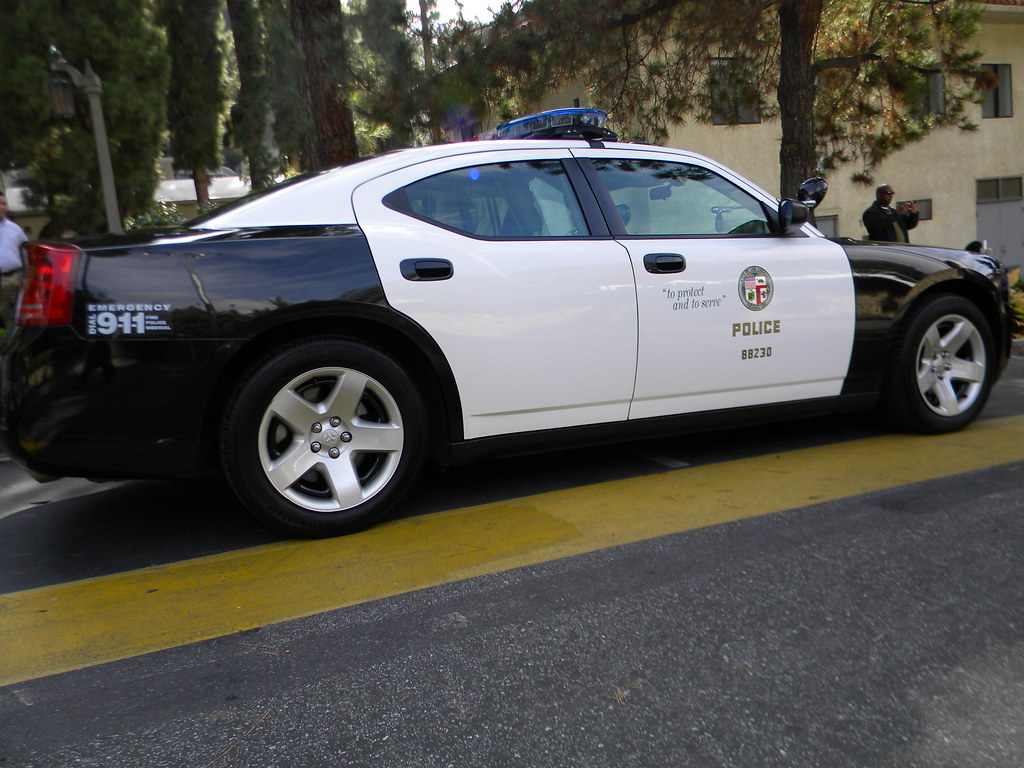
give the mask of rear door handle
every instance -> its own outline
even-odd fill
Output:
[[[686,267],[686,260],[681,254],[669,253],[651,253],[644,256],[644,266],[647,271],[655,274],[678,273],[684,271]]]
[[[450,279],[454,273],[453,266],[450,261],[442,259],[406,259],[400,262],[400,270],[403,277],[408,280],[415,281],[436,281]]]

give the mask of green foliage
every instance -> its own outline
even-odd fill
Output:
[[[360,154],[441,139],[440,127],[489,113],[499,121],[527,111],[568,83],[584,86],[592,102],[610,110],[624,139],[662,140],[672,125],[736,112],[739,104],[756,106],[762,117],[813,115],[813,129],[798,137],[783,119],[784,148],[797,143],[804,149],[793,163],[830,169],[848,165],[865,184],[883,158],[943,125],[972,130],[965,107],[973,99],[978,53],[967,44],[977,27],[977,4],[961,0],[927,3],[874,0],[525,0],[504,4],[487,28],[461,20],[438,26],[433,0],[424,0],[421,15],[407,12],[404,0],[350,0],[347,13],[333,0],[0,0],[0,49],[5,51],[6,73],[0,81],[0,166],[28,165],[33,179],[28,200],[48,207],[55,228],[91,232],[104,227],[94,144],[85,94],[76,92],[77,118],[61,121],[49,117],[48,50],[52,42],[80,70],[88,57],[104,81],[104,102],[120,203],[138,221],[148,220],[170,103],[170,150],[177,166],[198,172],[221,165],[221,135],[226,113],[224,2],[231,18],[239,90],[231,112],[229,141],[245,155],[256,190],[285,168],[311,167],[311,157],[329,157],[348,139],[354,117]],[[774,98],[794,60],[810,68],[810,83],[800,99]],[[807,50],[793,57],[783,32],[794,23],[813,24]],[[264,144],[271,110],[274,139],[282,157],[275,167]],[[315,83],[310,72],[320,66],[323,76]]]
[[[858,0],[848,3],[827,3],[815,52],[819,94],[815,104],[816,136],[825,171],[850,163],[860,163],[862,170],[857,179],[871,185],[873,171],[887,156],[920,139],[939,126],[954,126],[971,132],[977,128],[966,115],[966,107],[976,98],[974,89],[980,52],[968,44],[978,27],[979,5],[959,0],[930,5],[901,3],[896,0]],[[937,79],[938,103],[929,104],[932,77]]]
[[[76,117],[64,120],[51,118],[49,96],[50,45],[56,46],[71,65],[82,71],[88,58],[103,84],[102,100],[120,206],[129,211],[149,206],[158,180],[157,164],[166,118],[166,89],[168,66],[165,37],[153,20],[150,0],[0,0],[0,50],[4,51],[5,71],[0,81],[0,161],[30,169],[29,202],[46,207],[56,231],[69,229],[84,233],[101,231],[105,226],[95,148],[86,94],[75,88]]]
[[[921,3],[884,0],[658,0],[525,0],[520,5],[504,5],[485,34],[467,25],[452,35],[453,79],[474,84],[497,109],[498,120],[532,108],[564,84],[582,85],[594,103],[608,109],[625,139],[664,140],[669,127],[692,119],[708,123],[716,108],[710,61],[729,59],[726,76],[744,99],[754,101],[764,119],[780,115],[780,108],[793,110],[792,119],[813,114],[813,130],[804,136],[785,135],[782,141],[804,144],[800,158],[818,158],[825,169],[859,162],[861,179],[869,179],[874,168],[887,156],[939,126],[952,125],[971,130],[964,106],[972,100],[978,52],[967,45],[977,28],[978,5],[967,0]],[[806,93],[785,92],[787,99],[774,98],[788,70],[810,67]],[[942,110],[921,109],[932,72],[944,76]],[[783,24],[813,25],[788,39]],[[808,40],[809,50],[791,50],[785,40]],[[783,119],[783,132],[791,130]]]
[[[168,119],[171,132],[170,151],[176,167],[192,171],[196,181],[198,200],[205,200],[206,169],[218,168],[221,163],[221,143],[227,98],[225,76],[225,44],[221,11],[222,4],[213,0],[162,0],[160,20],[165,24],[171,61],[171,75],[168,96]]]
[[[298,88],[301,53],[291,30],[288,5],[276,0],[259,0],[266,31],[265,46],[266,58],[274,64],[269,71],[269,94],[270,106],[273,117],[273,136],[280,154],[277,171],[283,171],[287,168],[299,168],[305,134],[314,129],[304,110]]]
[[[1011,286],[1010,295],[1010,305],[1011,313],[1014,324],[1014,336],[1018,338],[1024,338],[1024,279],[1019,279]]]
[[[344,131],[354,114],[361,154],[440,139],[439,127],[445,112],[470,101],[483,105],[471,86],[431,77],[433,71],[451,65],[431,0],[425,0],[429,28],[421,35],[419,17],[407,13],[401,0],[353,0],[348,14],[332,13],[342,7],[332,0],[74,0],[0,0],[0,48],[5,54],[5,77],[0,79],[0,168],[28,167],[31,180],[26,200],[49,211],[52,230],[91,233],[106,228],[88,101],[81,89],[75,90],[76,117],[64,120],[50,118],[48,50],[53,43],[73,66],[83,70],[87,57],[103,80],[103,102],[119,201],[132,226],[162,222],[163,214],[152,211],[153,194],[159,179],[158,159],[164,148],[174,157],[176,167],[196,172],[221,165],[221,143],[228,98],[233,98],[228,139],[246,158],[255,190],[269,183],[278,172],[303,167],[312,136]],[[304,91],[304,66],[313,55],[322,58],[331,94],[319,104],[316,121],[309,117],[314,94]],[[303,31],[316,34],[316,45],[295,41],[295,5],[301,19],[307,10],[323,16]],[[237,66],[237,85],[228,90],[223,67],[229,43]],[[266,143],[269,123],[281,157],[272,159]],[[225,6],[233,22],[230,40],[221,25]],[[341,107],[328,124],[323,116],[333,103]],[[438,48],[436,68],[425,64]]]
[[[425,90],[424,73],[416,54],[415,39],[403,0],[352,0],[350,11],[357,40],[351,51],[353,93],[351,99],[364,151],[374,153],[416,143],[417,129],[423,129],[425,101],[429,98]]]
[[[124,218],[124,228],[126,232],[156,229],[177,226],[185,222],[185,218],[174,205],[163,202],[155,202],[152,207]]]
[[[231,20],[233,41],[239,79],[239,92],[230,114],[230,142],[243,151],[247,160],[253,191],[263,189],[273,183],[274,171],[269,151],[265,144],[269,114],[269,83],[265,43],[266,37],[263,18],[258,0],[227,0],[227,6]]]

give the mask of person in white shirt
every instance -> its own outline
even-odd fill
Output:
[[[10,327],[13,323],[14,304],[20,284],[21,274],[23,267],[20,245],[28,239],[20,226],[8,218],[7,200],[5,194],[0,190],[0,274],[0,319],[4,327]]]

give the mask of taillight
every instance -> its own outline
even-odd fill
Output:
[[[30,243],[26,246],[27,262],[27,271],[18,306],[17,324],[28,326],[65,325],[71,323],[76,280],[82,251],[75,246],[63,244]]]

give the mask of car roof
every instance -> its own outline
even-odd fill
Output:
[[[359,160],[349,164],[302,176],[224,206],[194,220],[190,226],[203,229],[230,229],[252,227],[294,225],[336,225],[357,223],[351,200],[351,191],[365,182],[391,172],[434,160],[457,156],[468,157],[512,150],[576,150],[598,147],[610,150],[646,151],[675,154],[682,160],[694,160],[711,166],[733,177],[731,172],[710,159],[689,151],[652,145],[617,142],[590,143],[584,140],[567,139],[512,139],[460,142],[402,149]]]

